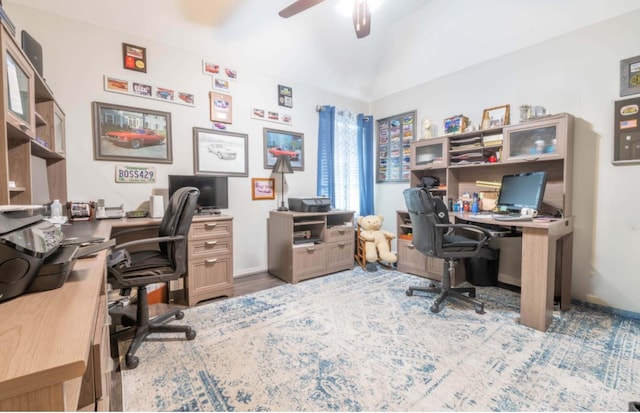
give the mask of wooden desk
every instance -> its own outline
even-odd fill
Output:
[[[573,217],[549,221],[536,220],[532,221],[514,221],[510,222],[498,221],[485,217],[481,217],[466,213],[451,213],[458,221],[462,220],[473,223],[519,227],[522,231],[521,295],[520,324],[542,331],[546,331],[552,320],[554,292],[557,287],[560,298],[560,310],[570,310],[571,302],[572,248],[573,242]]]
[[[102,310],[106,326],[106,303],[104,295],[106,285],[105,266],[108,251],[103,250],[94,258],[87,258],[76,261],[66,283],[59,289],[23,295],[0,304],[0,410],[53,411],[78,410],[83,376],[92,362],[92,346],[95,340],[96,320]],[[109,238],[110,224],[105,221],[95,222],[94,236]]]

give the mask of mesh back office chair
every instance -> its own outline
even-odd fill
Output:
[[[108,281],[114,289],[129,290],[137,287],[137,300],[135,320],[124,316],[122,324],[127,327],[111,335],[112,349],[117,345],[117,340],[134,336],[125,357],[126,366],[132,369],[138,366],[139,359],[134,355],[141,344],[149,334],[160,332],[183,332],[188,340],[194,339],[197,333],[188,326],[164,325],[165,321],[174,316],[179,320],[185,316],[178,308],[150,320],[147,293],[147,285],[157,283],[164,283],[178,279],[186,272],[187,236],[196,207],[199,191],[191,186],[178,189],[172,196],[160,225],[157,237],[132,241],[117,245],[113,250],[112,257],[119,251],[132,246],[159,245],[159,249],[152,249],[130,252],[126,260],[108,267]]]
[[[440,311],[442,302],[448,297],[452,297],[474,305],[476,312],[480,314],[484,313],[484,304],[475,298],[476,292],[474,287],[451,287],[451,277],[456,261],[461,258],[469,258],[474,257],[492,259],[497,259],[496,251],[488,247],[487,243],[492,237],[489,231],[481,227],[468,224],[450,224],[446,206],[440,198],[434,198],[425,186],[406,189],[403,193],[412,224],[413,237],[412,242],[416,249],[424,255],[444,259],[444,268],[440,287],[431,283],[429,287],[409,287],[405,293],[410,297],[414,291],[440,293],[429,309],[435,313]],[[480,233],[482,237],[479,241],[454,233],[457,229],[469,230]]]

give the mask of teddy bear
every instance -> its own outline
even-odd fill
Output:
[[[382,225],[384,218],[378,215],[370,215],[366,216],[362,216],[358,218],[358,223],[360,227],[360,238],[365,241],[365,250],[366,254],[365,258],[367,262],[375,262],[380,259],[389,263],[395,263],[397,260],[396,254],[391,253],[388,240],[395,238],[395,235],[387,231],[380,229]]]

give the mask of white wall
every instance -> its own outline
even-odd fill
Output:
[[[260,68],[235,66],[235,61],[217,60],[217,56],[233,56],[244,51],[225,49],[225,42],[213,43],[210,56],[202,56],[186,50],[174,48],[145,39],[135,38],[78,21],[74,21],[7,2],[4,8],[18,28],[18,40],[20,30],[25,29],[42,44],[44,53],[44,76],[66,115],[68,194],[71,201],[85,201],[103,198],[108,205],[124,205],[126,210],[137,209],[141,203],[148,200],[154,189],[167,189],[169,174],[193,174],[192,127],[210,128],[208,94],[211,89],[211,77],[202,74],[202,59],[237,69],[239,81],[232,82],[230,93],[233,97],[233,123],[226,130],[248,134],[249,162],[249,177],[229,177],[229,209],[222,212],[234,216],[234,274],[238,275],[267,270],[267,248],[266,221],[270,210],[275,209],[277,200],[251,201],[251,177],[270,177],[270,170],[263,167],[263,127],[288,130],[304,133],[304,171],[285,176],[288,186],[286,196],[316,196],[317,116],[315,109],[317,104],[331,104],[358,112],[366,112],[368,104],[261,74]],[[170,165],[128,162],[94,161],[91,107],[93,101],[171,112],[174,163]],[[195,93],[196,108],[103,91],[103,75]],[[115,165],[155,166],[158,177],[156,184],[115,184]],[[146,47],[148,67],[147,74],[122,69],[122,42]],[[293,120],[292,126],[250,119],[250,107],[257,107],[290,113]],[[279,107],[277,101],[277,84],[293,87],[293,109]]]
[[[640,287],[637,253],[640,249],[640,215],[637,207],[640,203],[640,165],[612,166],[613,102],[619,99],[619,60],[640,54],[636,39],[640,38],[640,12],[636,11],[574,32],[437,79],[373,102],[373,114],[377,119],[416,108],[419,120],[428,117],[439,123],[441,119],[460,114],[468,115],[474,124],[478,125],[484,108],[507,104],[511,105],[513,123],[518,121],[517,107],[523,104],[544,105],[550,113],[568,112],[576,116],[575,133],[574,197],[573,204],[575,219],[573,262],[573,298],[640,313],[640,301],[636,298]],[[389,183],[376,185],[376,212],[386,216],[385,229],[395,231],[393,217],[397,209],[402,209],[401,194],[408,184]],[[451,48],[464,54],[463,44]]]

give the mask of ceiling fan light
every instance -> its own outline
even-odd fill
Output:
[[[345,17],[352,17],[353,12],[354,8],[354,2],[358,2],[367,1],[370,11],[373,12],[381,6],[383,0],[339,0],[337,4],[336,8],[339,14]]]

